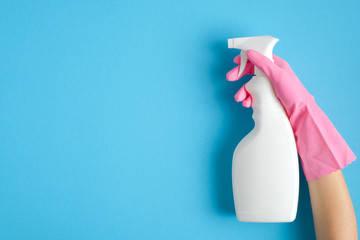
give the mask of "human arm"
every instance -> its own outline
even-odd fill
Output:
[[[354,210],[348,189],[341,170],[338,170],[319,179],[308,182],[309,189],[314,222],[317,240],[326,240],[331,239],[338,240],[357,240],[358,238],[356,219]]]

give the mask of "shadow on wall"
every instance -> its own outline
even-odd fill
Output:
[[[220,126],[216,126],[218,129],[218,134],[214,142],[213,148],[215,152],[212,155],[211,164],[212,164],[210,176],[212,176],[211,185],[215,188],[211,192],[215,194],[211,198],[214,209],[221,215],[233,215],[236,222],[233,198],[231,173],[233,152],[238,143],[253,129],[254,125],[252,118],[252,109],[243,108],[241,103],[236,103],[233,97],[243,84],[250,80],[251,76],[246,76],[235,82],[230,82],[226,81],[226,73],[237,65],[232,60],[239,52],[227,48],[227,39],[212,43],[210,49],[214,55],[215,60],[211,62],[209,74],[210,74],[210,79],[216,90],[216,97],[222,111],[222,121]],[[298,211],[296,219],[293,223],[271,223],[278,224],[285,227],[284,231],[289,233],[282,236],[287,235],[288,239],[295,236],[293,239],[315,239],[315,234],[311,207],[307,183],[300,165],[300,187]]]

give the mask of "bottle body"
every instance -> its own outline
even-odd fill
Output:
[[[296,218],[299,189],[299,173],[298,158],[295,140],[291,126],[284,109],[274,93],[272,86],[268,79],[264,76],[255,76],[247,83],[246,88],[252,97],[253,103],[252,107],[254,111],[253,116],[255,123],[254,129],[240,142],[236,148],[233,156],[232,175],[234,200],[235,204],[236,214],[239,221],[252,222],[291,222]]]

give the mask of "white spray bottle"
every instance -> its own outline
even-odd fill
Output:
[[[299,188],[299,171],[297,150],[293,132],[285,111],[282,105],[276,96],[270,81],[262,71],[255,67],[254,72],[254,76],[246,85],[246,90],[250,93],[252,98],[253,118],[255,125],[254,129],[238,144],[233,155],[232,174],[233,190],[236,213],[238,220],[244,222],[290,222],[294,221],[297,211]],[[273,47],[279,40],[269,36],[238,38],[228,39],[228,47],[231,48],[241,49],[241,64],[239,74],[240,75],[244,69],[247,62],[246,50],[255,50],[264,55],[273,61],[272,54]]]

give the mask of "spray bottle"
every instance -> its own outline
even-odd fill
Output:
[[[237,219],[243,222],[290,222],[294,221],[297,211],[299,188],[299,173],[298,158],[295,140],[292,128],[282,105],[276,96],[270,81],[262,71],[255,67],[254,72],[254,76],[246,85],[246,89],[250,94],[252,98],[253,118],[255,125],[254,129],[240,141],[236,148],[233,156],[232,171],[233,192]],[[228,39],[228,47],[231,48],[241,49],[241,64],[239,74],[240,76],[247,62],[246,50],[255,50],[264,55],[273,61],[272,54],[273,47],[279,40],[270,36],[254,37],[238,38]]]

